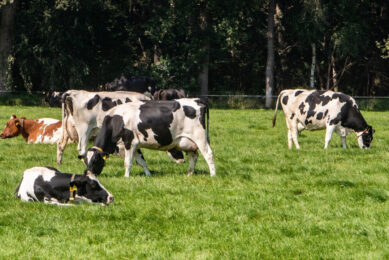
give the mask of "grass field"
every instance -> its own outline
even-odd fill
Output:
[[[272,110],[210,110],[210,128],[211,146],[214,152],[217,176],[211,179],[206,163],[200,155],[194,176],[186,177],[187,163],[179,165],[172,163],[163,152],[144,150],[144,154],[154,177],[146,178],[141,167],[134,164],[129,180],[124,178],[123,159],[110,157],[99,179],[115,197],[115,202],[106,208],[96,205],[83,204],[72,207],[61,207],[39,203],[24,203],[14,198],[14,191],[25,169],[35,166],[53,166],[64,172],[82,173],[84,169],[83,163],[76,159],[76,144],[71,144],[66,148],[63,165],[56,167],[56,145],[27,145],[21,137],[0,141],[0,259],[132,259],[136,258],[159,259],[291,259],[389,259],[389,146],[389,112],[363,112],[364,118],[377,130],[370,150],[359,150],[354,133],[348,137],[349,149],[342,149],[339,137],[334,135],[328,150],[324,150],[324,131],[304,132],[299,137],[301,151],[287,149],[286,128],[282,112],[279,112],[276,128],[271,128]],[[1,130],[12,113],[29,118],[60,117],[60,109],[40,107],[22,107],[0,106],[0,124]]]

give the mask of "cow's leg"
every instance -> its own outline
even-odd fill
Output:
[[[139,149],[135,151],[135,157],[138,164],[142,166],[144,170],[146,175],[149,176],[151,176],[151,174],[148,168],[145,160],[142,153],[141,153],[140,149]]]
[[[288,148],[291,149],[292,149],[292,144],[293,146],[292,139],[292,133],[290,123],[288,119],[289,118],[284,118],[286,119],[286,123],[288,130]]]
[[[210,174],[212,177],[216,175],[215,167],[214,162],[213,153],[206,139],[205,134],[202,141],[196,142],[195,142],[198,147],[198,148],[202,154],[208,165],[210,170]]]
[[[77,149],[80,156],[84,156],[86,155],[89,138],[92,130],[92,128],[87,125],[84,124],[78,127],[77,128],[77,133],[79,133],[79,141]]]
[[[57,143],[57,164],[61,164],[64,151],[69,140],[69,137],[66,130],[61,134],[61,136]]]
[[[337,127],[336,130],[336,132],[340,137],[342,143],[342,147],[345,149],[347,148],[346,139],[347,132],[346,129],[343,128],[343,129],[339,127]]]
[[[132,166],[132,161],[135,153],[137,149],[138,148],[134,145],[131,145],[130,149],[126,149],[125,152],[125,157],[124,161],[125,173],[124,177],[129,178],[130,176],[130,170]]]
[[[298,124],[297,120],[292,120],[290,123],[291,128],[290,129],[293,141],[295,145],[296,149],[300,149],[300,147],[298,141]]]
[[[196,151],[188,151],[188,156],[189,164],[188,175],[192,175],[194,171],[195,166],[198,158],[198,152]]]
[[[325,144],[324,148],[327,149],[330,141],[332,137],[334,130],[335,132],[336,126],[337,125],[328,125],[327,123],[326,131],[325,140]]]

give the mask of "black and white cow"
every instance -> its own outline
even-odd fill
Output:
[[[185,98],[186,97],[185,92],[183,89],[162,89],[155,91],[155,92],[153,96],[155,101],[156,100],[172,100],[176,99]]]
[[[211,176],[215,176],[215,169],[212,150],[207,139],[207,132],[205,128],[205,116],[207,108],[205,104],[198,99],[180,99],[173,101],[145,101],[142,103],[130,103],[115,107],[108,112],[105,116],[102,127],[96,139],[93,147],[88,149],[87,156],[83,159],[87,167],[86,171],[89,171],[95,174],[100,174],[105,164],[105,158],[110,154],[114,153],[117,142],[124,142],[125,150],[125,177],[129,177],[133,157],[135,156],[137,162],[144,168],[146,175],[151,175],[148,169],[145,161],[138,148],[145,148],[159,150],[168,150],[173,148],[187,152],[189,160],[189,176],[193,173],[198,156],[197,149],[202,153],[209,167]]]
[[[118,79],[117,78],[112,81],[112,82],[104,84],[104,88],[109,91],[129,91],[141,93],[150,96],[154,95],[156,81],[154,78],[145,76],[133,76],[128,78],[123,76]]]
[[[113,92],[91,92],[80,90],[70,90],[63,93],[62,108],[62,132],[57,145],[57,163],[60,164],[62,160],[62,156],[67,144],[70,140],[74,140],[78,139],[78,148],[79,155],[86,155],[87,143],[90,136],[95,134],[97,130],[101,127],[104,114],[113,107],[124,103],[142,100],[146,100],[150,98],[142,94],[134,92],[125,92],[121,91]],[[101,121],[97,118],[101,117]]]
[[[69,205],[68,202],[80,200],[89,202],[90,203],[99,203],[103,205],[107,205],[113,202],[114,198],[112,194],[107,191],[93,174],[89,173],[82,175],[63,173],[54,168],[48,167],[34,167],[24,171],[23,178],[15,191],[15,195],[23,201],[37,201],[50,204],[65,205]]]
[[[64,92],[50,91],[46,92],[45,93],[45,100],[49,105],[51,107],[61,107],[62,103],[62,96]]]
[[[316,90],[288,89],[281,92],[278,97],[276,105],[275,114],[273,120],[273,128],[275,124],[279,100],[281,101],[288,129],[288,146],[291,150],[293,141],[297,149],[300,149],[297,138],[299,132],[305,129],[312,130],[322,129],[326,128],[325,144],[323,148],[327,148],[334,131],[340,136],[343,148],[346,148],[346,135],[351,132],[355,132],[358,138],[358,143],[361,148],[369,148],[373,139],[373,134],[375,131],[371,126],[367,124],[365,120],[361,114],[355,101],[352,97],[339,92]]]

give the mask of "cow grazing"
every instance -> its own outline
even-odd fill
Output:
[[[62,96],[64,92],[50,91],[49,91],[45,93],[45,100],[49,105],[51,107],[61,107],[62,105]]]
[[[343,148],[346,148],[346,135],[353,131],[357,136],[360,148],[369,148],[373,139],[373,133],[376,131],[369,126],[366,122],[359,110],[355,100],[351,97],[342,93],[330,91],[294,89],[296,90],[284,90],[279,94],[276,105],[275,114],[273,120],[273,128],[275,124],[279,100],[281,101],[288,129],[288,146],[291,150],[293,141],[297,149],[300,149],[297,138],[298,133],[304,129],[313,130],[322,129],[326,128],[325,144],[323,148],[327,148],[334,131],[340,136]]]
[[[176,99],[185,98],[186,97],[185,92],[183,89],[162,89],[155,91],[155,92],[153,96],[155,101],[156,100],[172,100]]]
[[[95,174],[100,174],[105,164],[105,159],[108,155],[114,153],[117,142],[123,142],[125,149],[125,177],[129,177],[133,157],[135,156],[137,162],[144,168],[146,175],[151,175],[142,154],[139,152],[139,148],[145,148],[159,150],[168,150],[173,148],[187,152],[189,160],[189,166],[188,175],[193,173],[198,156],[197,149],[202,153],[209,167],[211,176],[215,176],[215,169],[212,151],[207,140],[207,133],[205,127],[205,115],[207,108],[199,99],[181,99],[174,101],[145,101],[141,103],[129,103],[114,108],[109,111],[104,118],[103,124],[92,148],[88,149],[87,156],[83,159],[87,167],[86,171],[89,171]]]
[[[43,202],[48,204],[67,205],[68,202],[79,200],[91,203],[99,203],[103,205],[107,205],[113,202],[114,197],[104,188],[93,174],[89,173],[82,175],[63,173],[54,168],[48,167],[34,167],[24,171],[22,179],[15,192],[15,195],[23,201],[36,201]]]
[[[78,136],[78,152],[81,157],[85,156],[87,147],[87,143],[91,135],[95,135],[97,131],[101,127],[105,114],[112,108],[118,105],[131,102],[138,102],[141,100],[147,100],[151,98],[139,93],[119,91],[115,92],[90,92],[79,90],[69,90],[63,94],[62,120],[63,124],[62,130],[62,134],[57,144],[57,163],[60,164],[62,160],[63,153],[69,140],[74,139]],[[169,151],[168,153],[173,160],[178,163],[183,162],[184,158],[182,152],[176,151]]]
[[[152,96],[154,94],[156,81],[154,78],[145,76],[134,76],[127,78],[123,76],[118,79],[117,78],[115,79],[111,82],[104,85],[105,90],[112,91],[129,91],[136,92],[144,94],[148,96]]]
[[[60,120],[49,118],[43,118],[35,120],[27,119],[25,117],[17,118],[16,115],[12,115],[10,120],[7,123],[5,128],[0,136],[3,139],[10,138],[22,135],[27,143],[45,143],[52,144],[56,143],[59,139],[62,130],[61,125],[62,125]]]

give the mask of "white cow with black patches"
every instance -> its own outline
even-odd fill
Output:
[[[72,200],[76,201],[79,200],[86,201],[90,203],[98,203],[104,205],[110,204],[114,198],[112,194],[107,191],[93,174],[89,173],[82,175],[63,173],[54,168],[48,167],[34,167],[24,171],[22,179],[15,191],[15,195],[23,201],[37,201],[49,204],[64,205],[71,205],[67,203]]]
[[[86,171],[89,171],[95,174],[100,174],[105,164],[105,158],[110,154],[114,153],[116,144],[121,141],[125,147],[125,177],[129,177],[133,158],[144,168],[146,175],[151,175],[148,169],[145,161],[138,149],[145,148],[165,151],[175,148],[178,150],[187,152],[189,160],[189,174],[193,174],[198,155],[197,149],[202,153],[209,167],[211,176],[215,176],[215,169],[212,151],[207,138],[207,132],[205,128],[205,114],[207,107],[198,99],[179,99],[174,101],[146,101],[142,103],[130,103],[119,106],[112,109],[105,115],[102,127],[96,139],[93,147],[88,150],[87,155],[84,160],[87,167]]]
[[[328,146],[334,131],[340,136],[343,148],[346,148],[346,137],[350,132],[355,132],[358,138],[358,143],[361,148],[369,148],[373,139],[374,129],[368,125],[361,114],[355,101],[352,97],[339,92],[315,90],[292,89],[288,90],[284,90],[279,94],[276,105],[275,114],[273,120],[273,128],[275,125],[278,106],[280,100],[285,116],[286,122],[288,129],[288,148],[292,149],[292,140],[298,150],[300,148],[297,137],[299,132],[305,129],[311,130],[326,129],[325,143],[324,148],[328,148]]]

